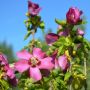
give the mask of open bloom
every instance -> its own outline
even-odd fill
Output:
[[[57,58],[56,59],[57,53],[55,53],[54,55],[53,53],[52,59],[53,57],[54,64],[55,66],[53,67],[57,68],[61,68],[62,71],[66,71],[67,70],[69,66],[69,62],[67,56],[65,54],[60,56]]]
[[[28,1],[28,12],[30,15],[34,15],[34,16],[39,14],[39,13],[41,9],[38,4],[34,3],[30,1]]]
[[[17,81],[16,77],[14,73],[14,71],[9,65],[9,64],[5,65],[3,68],[5,73],[4,77],[8,77],[7,78],[9,82],[12,86],[16,86],[17,85]]]
[[[84,31],[78,28],[77,31],[77,35],[79,35],[83,36],[84,35]]]
[[[53,43],[59,39],[59,35],[58,34],[50,33],[48,34],[47,34],[45,38],[48,45],[52,45]]]
[[[19,61],[15,63],[15,69],[21,73],[22,73],[28,70],[29,72],[30,77],[34,79],[36,81],[41,80],[42,76],[40,70],[42,69],[51,70],[54,66],[52,62],[52,58],[50,57],[46,57],[45,53],[40,50],[42,49],[38,48],[34,48],[33,51],[33,53],[31,54],[25,50],[22,51],[17,53],[17,56],[21,59]]]
[[[4,71],[5,71],[7,76],[11,79],[12,79],[16,76],[15,75],[13,70],[8,64],[4,66]]]
[[[82,13],[83,12],[78,9],[79,8],[73,7],[71,7],[67,13],[66,16],[67,22],[70,24],[77,24],[78,21],[80,21],[80,17]]]
[[[9,63],[8,62],[7,58],[4,54],[0,53],[0,63],[1,65],[5,65]]]

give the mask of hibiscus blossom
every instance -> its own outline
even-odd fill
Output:
[[[54,66],[54,64],[52,62],[52,58],[50,57],[46,57],[45,53],[43,52],[42,51],[40,48],[34,48],[33,51],[33,53],[31,54],[25,50],[22,51],[17,53],[17,56],[21,59],[19,61],[15,63],[15,69],[21,73],[26,72],[24,71],[29,71],[29,73],[30,77],[34,79],[36,81],[41,80],[42,76],[40,70],[43,69],[51,70]]]
[[[17,80],[15,75],[14,72],[13,68],[10,67],[9,64],[5,65],[3,68],[5,73],[4,77],[8,77],[7,78],[9,82],[12,86],[16,86],[17,84]]]
[[[56,66],[54,66],[57,70],[57,68],[61,68],[62,71],[66,71],[67,70],[69,66],[69,62],[67,56],[65,54],[60,56],[57,58],[56,59],[57,53],[57,52],[52,55],[54,65]]]

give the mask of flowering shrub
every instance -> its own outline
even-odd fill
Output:
[[[80,25],[85,24],[84,20],[81,17],[82,13],[79,9],[75,7],[71,7],[67,13],[66,14],[66,20],[63,20],[55,19],[55,21],[58,25],[58,28],[56,33],[48,33],[45,37],[48,48],[49,47],[47,51],[42,51],[41,46],[42,46],[39,41],[34,38],[36,32],[37,34],[37,29],[39,28],[43,31],[45,27],[44,22],[39,14],[39,13],[41,9],[39,5],[30,1],[28,1],[28,11],[26,14],[26,15],[28,19],[24,21],[27,29],[27,33],[24,38],[25,40],[31,35],[32,35],[32,39],[28,44],[28,45],[24,47],[21,51],[17,52],[18,61],[10,65],[8,62],[7,58],[4,54],[0,53],[0,90],[9,90],[7,89],[14,90],[14,89],[21,90],[19,89],[24,90],[73,90],[80,90],[84,87],[86,90],[87,86],[87,74],[86,63],[88,59],[88,51],[90,50],[90,46],[89,43],[84,37],[85,32],[80,28]]]

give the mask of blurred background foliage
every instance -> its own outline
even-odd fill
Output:
[[[4,42],[0,42],[0,52],[1,52],[7,56],[9,63],[14,63],[16,59],[15,56],[14,52],[13,47],[12,45],[8,45],[7,42],[8,41],[2,41]]]

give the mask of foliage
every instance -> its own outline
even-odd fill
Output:
[[[11,63],[15,62],[15,58],[14,53],[12,46],[13,45],[8,45],[6,41],[5,41],[1,43],[0,44],[0,52],[4,53],[7,57],[9,62],[10,63]]]

